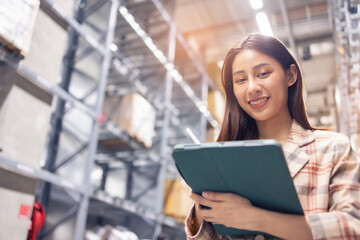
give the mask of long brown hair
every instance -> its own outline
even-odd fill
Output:
[[[217,141],[228,141],[241,140],[258,139],[258,130],[255,120],[246,113],[239,105],[233,91],[232,64],[237,54],[246,49],[255,50],[271,57],[278,61],[286,72],[293,63],[296,67],[297,77],[296,83],[289,87],[288,98],[288,106],[291,117],[297,121],[304,129],[315,130],[310,124],[305,109],[303,94],[303,84],[301,72],[298,64],[285,45],[275,38],[259,34],[251,34],[231,49],[226,56],[224,62],[222,69],[222,84],[225,90],[226,100],[225,114],[219,136]]]

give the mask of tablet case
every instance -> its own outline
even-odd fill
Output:
[[[280,144],[275,140],[249,140],[247,141],[240,141],[209,143],[195,144],[181,144],[175,146],[172,154],[176,165],[181,175],[194,192],[200,194],[204,191],[229,192],[238,194],[250,200],[253,205],[265,209],[285,213],[303,215],[303,211],[300,203]],[[272,236],[266,233],[256,232],[226,227],[223,225],[213,225],[218,234],[225,235],[255,235],[260,234]]]

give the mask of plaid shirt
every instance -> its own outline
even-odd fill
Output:
[[[356,152],[352,149],[348,138],[341,134],[333,132],[317,130],[313,131],[303,129],[296,121],[293,121],[289,136],[283,147],[284,154],[305,215],[310,225],[312,233],[314,239],[360,239],[360,163]],[[198,233],[195,236],[187,238],[196,240],[205,239],[209,240],[256,239],[256,236],[238,237],[222,236],[217,234],[209,223],[204,222]],[[186,221],[186,230],[188,237],[194,212],[194,207],[190,213]]]

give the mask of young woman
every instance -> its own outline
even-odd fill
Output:
[[[225,59],[222,71],[222,81],[226,95],[226,108],[225,115],[218,141],[227,141],[257,139],[276,139],[281,143],[305,216],[301,216],[274,212],[258,208],[252,205],[250,201],[238,195],[227,193],[205,192],[201,196],[194,193],[189,196],[196,202],[186,221],[186,230],[188,239],[266,239],[262,236],[222,236],[217,234],[209,223],[222,224],[229,227],[265,232],[284,239],[360,239],[360,169],[358,157],[350,145],[349,139],[345,136],[334,132],[314,129],[309,123],[304,106],[302,77],[298,64],[283,44],[274,38],[258,34],[252,34],[230,50]],[[199,208],[200,204],[212,209]]]

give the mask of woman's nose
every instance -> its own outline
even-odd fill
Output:
[[[253,78],[250,78],[249,81],[248,87],[248,91],[249,95],[253,95],[258,93],[262,91],[260,90],[262,89],[258,82]]]

